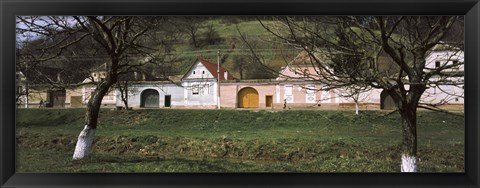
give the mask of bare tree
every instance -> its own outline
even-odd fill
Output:
[[[191,46],[192,44],[195,48],[199,48],[202,47],[201,41],[200,38],[200,30],[204,28],[205,26],[205,18],[201,17],[192,16],[188,17],[189,16],[186,16],[182,17],[177,17],[175,21],[176,22],[176,26],[178,30],[185,33],[190,37],[191,41]]]
[[[35,33],[42,43],[34,48],[36,51],[30,61],[37,64],[41,63],[53,65],[60,65],[66,70],[65,64],[70,61],[59,61],[66,58],[78,57],[86,59],[91,59],[98,67],[98,64],[104,64],[105,76],[98,80],[91,79],[95,87],[86,106],[85,121],[85,125],[82,131],[80,132],[73,157],[74,160],[83,159],[89,154],[98,123],[98,116],[102,100],[105,95],[117,81],[119,76],[128,72],[136,67],[142,66],[149,63],[155,63],[160,50],[155,46],[145,46],[154,40],[156,33],[150,30],[160,23],[161,23],[163,18],[159,17],[103,16],[19,16],[17,19],[17,33]],[[126,54],[136,54],[138,60],[125,61]],[[71,61],[76,63],[73,67],[78,67],[84,65],[79,61]],[[59,83],[53,80],[47,80],[51,83]],[[83,53],[78,55],[79,51]]]
[[[129,96],[132,96],[137,94],[138,92],[138,90],[132,86],[132,82],[127,79],[123,79],[125,80],[117,81],[116,87],[118,90],[120,94],[120,98],[124,104],[125,106],[125,110],[129,110],[131,109],[128,104],[129,102]]]
[[[394,100],[401,116],[402,136],[401,172],[417,172],[417,108],[422,95],[429,85],[436,84],[463,85],[463,79],[449,79],[445,81],[435,78],[458,78],[463,76],[463,71],[458,71],[454,73],[448,72],[449,69],[461,66],[465,63],[457,60],[454,64],[445,62],[435,67],[426,66],[425,56],[437,46],[449,47],[456,46],[463,46],[463,40],[442,41],[452,34],[448,32],[456,22],[461,22],[462,17],[456,16],[344,16],[340,17],[277,17],[273,18],[276,22],[269,24],[260,21],[264,27],[280,41],[287,46],[292,46],[307,52],[312,65],[318,69],[317,74],[311,78],[323,85],[322,90],[357,87],[384,89]],[[455,50],[459,48],[450,48],[447,50]]]
[[[346,87],[337,89],[337,96],[339,97],[351,99],[354,101],[355,105],[355,114],[358,115],[359,113],[359,103],[369,98],[371,94],[370,92],[372,89],[371,87],[365,86],[348,86],[350,87]]]

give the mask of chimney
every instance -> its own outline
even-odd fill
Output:
[[[224,74],[224,80],[227,80],[228,76],[228,72],[225,71]]]

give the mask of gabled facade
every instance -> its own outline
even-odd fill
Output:
[[[464,104],[464,52],[460,49],[443,44],[438,44],[430,51],[426,57],[426,65],[427,69],[426,73],[439,69],[442,69],[439,74],[433,75],[430,80],[433,83],[430,83],[421,100],[422,103],[437,104]]]
[[[217,65],[209,62],[203,59],[197,59],[192,65],[188,71],[178,80],[172,82],[168,81],[153,81],[147,82],[143,81],[139,81],[132,83],[132,90],[129,94],[128,98],[129,106],[135,108],[165,108],[163,107],[172,108],[214,108],[217,106],[218,96],[218,91],[217,78],[221,81],[230,80],[234,80],[231,74],[222,67],[220,67],[219,72],[220,75],[217,74]],[[117,88],[117,92],[116,107],[123,107],[124,104],[120,97],[120,93]]]

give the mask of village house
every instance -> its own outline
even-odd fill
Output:
[[[426,61],[426,74],[440,68],[444,68],[440,73],[432,76],[427,82],[427,88],[420,99],[420,103],[423,104],[435,106],[444,105],[456,106],[464,104],[464,51],[446,44],[436,44],[427,54],[425,59]],[[393,99],[384,91],[377,89],[365,94],[373,96],[380,96],[380,109],[394,109],[395,105]],[[376,100],[369,102],[377,102]]]
[[[310,74],[310,72],[314,72],[315,67],[306,65],[299,63],[303,57],[301,52],[296,58],[280,71],[279,75],[276,79],[270,80],[243,80],[232,82],[221,82],[220,90],[222,95],[221,100],[221,106],[228,108],[262,108],[271,109],[294,108],[307,108],[318,107],[322,105],[330,105],[336,102],[334,97],[333,100],[319,100],[322,98],[333,96],[335,93],[323,93],[325,96],[319,91],[319,84],[314,82],[310,76],[315,74]]]
[[[224,81],[234,80],[232,75],[221,66],[217,74],[217,65],[209,62],[203,59],[199,59],[193,63],[188,72],[179,78],[171,77],[170,81],[138,81],[131,83],[128,96],[128,106],[134,108],[189,108],[213,108],[217,107],[218,95],[218,84],[217,80]],[[116,95],[117,97],[116,104],[119,108],[125,106],[123,102],[120,98],[120,92],[117,88]]]

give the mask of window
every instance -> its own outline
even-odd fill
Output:
[[[193,72],[194,76],[196,72],[194,70]]]
[[[435,68],[441,67],[440,66],[440,61],[436,61],[435,64]]]
[[[459,98],[455,98],[455,101],[458,102],[459,100]]]
[[[205,71],[202,71],[202,74],[205,74]]]
[[[315,93],[315,85],[309,85],[308,84],[306,93],[311,96],[312,95]]]
[[[293,88],[293,86],[289,85],[290,86],[285,86],[285,95],[288,96],[292,96]]]
[[[457,60],[453,60],[452,63],[452,65],[458,65],[453,67],[451,68],[455,70],[456,70],[460,69],[459,68],[458,62],[459,63]]]
[[[192,85],[192,95],[198,95],[199,93],[199,85]]]

